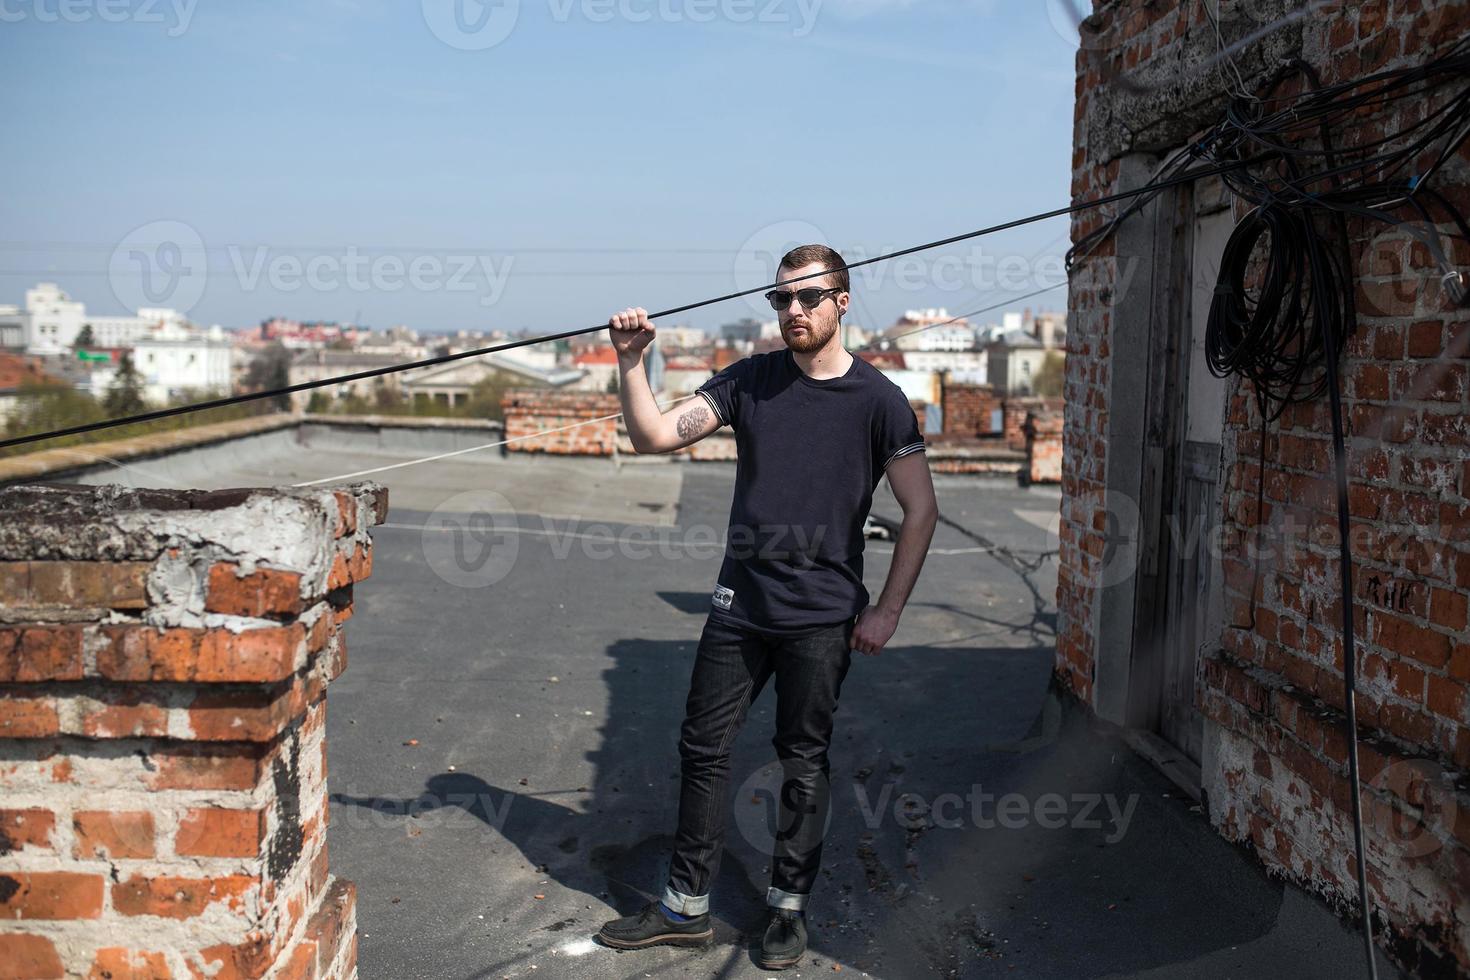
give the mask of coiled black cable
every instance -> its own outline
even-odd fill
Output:
[[[1311,224],[1310,215],[1301,209],[1269,204],[1253,209],[1236,227],[1223,251],[1204,343],[1209,370],[1216,378],[1238,373],[1253,387],[1264,416],[1274,422],[1290,403],[1319,398],[1327,389],[1327,373],[1322,362],[1329,347],[1340,350],[1345,345],[1347,322],[1342,298],[1351,292],[1351,277],[1345,274]],[[1259,248],[1263,253],[1259,266],[1259,283],[1251,290],[1246,279],[1253,272],[1252,259]]]

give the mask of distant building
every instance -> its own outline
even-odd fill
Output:
[[[292,359],[288,368],[288,383],[292,385],[399,364],[403,359],[392,353],[364,353],[353,350],[300,350]],[[367,399],[374,399],[380,389],[385,389],[397,398],[401,393],[402,373],[390,373],[378,376],[311,390],[295,392],[290,395],[292,409],[301,410],[309,402],[314,391],[322,391],[327,397],[346,398],[353,395]]]
[[[532,365],[504,353],[495,353],[406,372],[401,384],[404,395],[416,402],[432,400],[452,408],[468,398],[475,387],[487,379],[500,376],[518,386],[560,388],[572,387],[586,375],[580,368],[544,368]]]
[[[982,350],[948,351],[944,350],[928,351],[904,351],[906,366],[915,370],[947,373],[951,380],[977,384],[988,383],[988,354]]]
[[[1044,348],[1051,349],[1058,349],[1066,347],[1067,337],[1066,312],[1044,312],[1036,314],[1034,321],[1035,326],[1033,332]]]
[[[18,352],[26,347],[26,314],[16,305],[0,305],[0,348]]]
[[[24,398],[29,396],[32,389],[39,385],[55,385],[69,387],[65,379],[56,376],[47,371],[39,358],[25,356],[12,353],[0,353],[0,428],[14,415]]]
[[[665,362],[663,377],[663,390],[669,395],[678,396],[692,392],[715,373],[713,366],[714,361],[712,356],[697,354],[679,354],[668,357]]]
[[[134,366],[142,380],[142,396],[150,402],[161,403],[184,395],[229,394],[232,384],[232,347],[222,336],[213,338],[200,335],[180,338],[138,340],[127,347],[113,348],[116,355],[130,349]],[[121,358],[115,355],[105,365],[92,369],[90,386],[95,397],[103,397],[114,383]]]
[[[189,337],[193,332],[186,318],[177,311],[166,308],[140,308],[134,316],[88,316],[86,323],[91,329],[91,344],[103,348],[128,347],[141,340],[180,340]]]
[[[606,391],[612,378],[618,375],[618,362],[617,353],[610,343],[605,343],[580,351],[572,357],[572,367],[585,371],[585,376],[577,383],[578,388],[595,391]]]
[[[1034,378],[1049,352],[1032,334],[1019,331],[1003,333],[986,347],[988,384],[1004,394],[1028,395],[1034,392]]]
[[[884,334],[895,346],[904,351],[969,351],[976,347],[975,329],[963,318],[952,318],[944,308],[930,308],[906,311]]]
[[[763,326],[761,322],[749,317],[740,320],[722,325],[719,329],[719,337],[723,340],[739,343],[753,343],[762,337]]]
[[[54,283],[43,282],[28,290],[25,295],[25,347],[30,354],[51,354],[63,352],[72,346],[86,324],[85,304],[73,300]]]
[[[858,351],[857,356],[881,371],[888,371],[905,370],[907,366],[905,352],[898,350],[874,350],[872,351]]]
[[[703,330],[687,325],[676,325],[669,327],[657,326],[658,341],[665,345],[666,350],[694,348],[708,345],[710,338]]]

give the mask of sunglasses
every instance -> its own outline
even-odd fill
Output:
[[[828,295],[842,292],[842,288],[820,288],[810,287],[796,290],[794,294],[804,309],[810,311],[820,304]],[[774,310],[780,311],[789,308],[793,295],[791,290],[780,289],[770,291],[764,294]]]

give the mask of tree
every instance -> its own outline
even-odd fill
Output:
[[[277,340],[262,350],[250,363],[244,379],[244,385],[248,391],[256,391],[286,387],[289,383],[289,369],[291,358],[291,352]],[[288,411],[290,407],[289,395],[279,395],[272,400],[277,410]]]
[[[104,399],[103,407],[107,417],[114,418],[140,413],[147,407],[142,394],[143,380],[134,363],[131,351],[124,351],[122,355],[112,383]]]
[[[516,379],[500,371],[495,371],[479,381],[471,389],[466,399],[461,406],[463,414],[468,417],[503,421],[503,411],[501,403],[506,392],[513,388],[524,387],[524,383],[517,383]]]
[[[71,346],[73,350],[80,350],[94,345],[95,343],[92,327],[90,324],[85,324],[79,332],[73,342]]]
[[[374,396],[376,411],[380,414],[406,414],[410,409],[406,399],[400,389],[391,387],[380,377],[375,379]]]
[[[620,387],[619,373],[615,372],[611,374],[605,390],[608,393],[619,393]]]
[[[5,421],[4,432],[7,437],[23,435],[79,425],[102,420],[103,414],[97,402],[90,394],[50,381],[27,381],[22,385],[12,413]],[[36,451],[31,447],[14,447],[13,454]]]
[[[1058,351],[1050,351],[1046,354],[1033,379],[1034,395],[1054,398],[1063,396],[1065,377],[1065,355]]]

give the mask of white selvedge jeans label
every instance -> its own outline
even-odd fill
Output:
[[[721,585],[717,584],[714,592],[712,601],[715,606],[726,611],[730,609],[734,594],[733,590]]]

